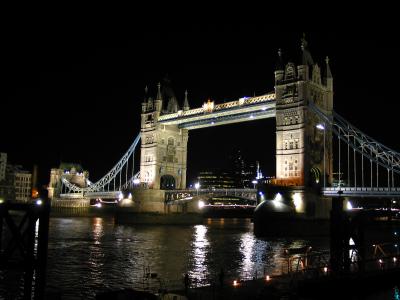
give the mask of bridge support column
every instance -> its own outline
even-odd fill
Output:
[[[128,204],[124,204],[121,206],[126,206],[130,208],[133,212],[148,213],[157,213],[162,214],[166,213],[165,200],[165,191],[161,190],[149,189],[134,189],[132,192],[132,200]]]
[[[286,186],[302,186],[308,189],[325,184],[329,186],[332,179],[332,134],[329,128],[320,124],[321,120],[309,109],[309,104],[312,103],[319,108],[328,116],[332,116],[333,106],[333,94],[332,77],[329,71],[326,75],[326,81],[322,80],[320,67],[314,63],[306,46],[307,42],[303,38],[303,60],[301,64],[296,66],[294,63],[280,64],[275,73],[276,115],[276,184]],[[328,64],[326,70],[330,69]]]
[[[141,145],[140,168],[140,178],[141,182],[151,189],[186,189],[187,148],[188,136],[188,130],[179,128],[177,125],[166,125],[158,123],[158,119],[161,113],[162,101],[160,93],[154,104],[151,98],[142,104],[141,125]]]

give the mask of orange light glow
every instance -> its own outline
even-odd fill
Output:
[[[32,198],[38,198],[39,197],[39,193],[37,189],[36,188],[32,188],[31,194]]]

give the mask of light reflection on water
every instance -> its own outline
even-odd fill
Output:
[[[208,219],[204,225],[184,226],[168,226],[164,225],[144,226],[133,226],[115,225],[112,218],[50,218],[47,286],[60,292],[63,299],[94,299],[96,293],[109,289],[133,288],[144,289],[148,288],[156,290],[161,287],[183,289],[183,274],[189,273],[193,285],[204,285],[217,281],[220,270],[224,270],[226,280],[243,279],[280,273],[283,266],[283,249],[311,245],[314,250],[327,250],[329,243],[328,238],[300,239],[287,238],[265,239],[254,238],[252,224],[249,220],[231,219]],[[5,281],[4,273],[0,272],[0,300],[5,291],[10,291],[12,284],[21,280],[12,277]],[[155,278],[146,278],[147,272],[156,274]],[[364,299],[385,299],[375,295]],[[388,291],[391,296],[394,291]],[[12,288],[17,292],[19,288]]]
[[[314,240],[294,239],[256,239],[253,234],[253,225],[249,220],[233,219],[209,219],[203,225],[185,226],[169,226],[165,225],[139,226],[115,225],[111,217],[97,218],[80,218],[51,218],[49,236],[47,285],[62,293],[63,299],[94,299],[96,293],[109,289],[132,288],[144,289],[165,287],[170,289],[183,287],[183,275],[188,272],[192,285],[204,285],[217,281],[219,271],[223,268],[226,280],[231,280],[276,273],[281,270],[282,253],[284,248],[293,246],[298,247],[309,244],[318,249],[324,250],[328,248],[328,240],[319,238]],[[146,279],[147,272],[156,274],[153,279]]]
[[[209,272],[206,261],[206,256],[209,251],[209,243],[206,236],[207,232],[207,227],[204,225],[195,225],[194,228],[194,234],[193,232],[194,239],[191,245],[193,256],[193,265],[188,274],[194,283],[199,284],[206,283],[207,279],[209,276]]]

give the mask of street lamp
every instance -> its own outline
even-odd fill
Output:
[[[255,188],[255,187],[258,182],[257,180],[254,180],[252,181],[253,185],[254,190]]]
[[[198,182],[195,183],[195,189],[197,190],[197,194],[198,196],[198,191],[200,187],[200,183]]]
[[[323,141],[324,145],[323,158],[323,178],[324,188],[326,188],[326,170],[325,159],[326,161],[325,154],[325,123],[320,123],[316,125],[316,128],[323,131]]]

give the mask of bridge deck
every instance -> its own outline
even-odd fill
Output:
[[[248,121],[257,119],[270,118],[275,117],[275,93],[271,93],[256,97],[242,98],[238,100],[216,105],[212,102],[206,103],[200,108],[193,109],[186,111],[179,111],[176,113],[160,116],[158,122],[162,124],[169,125],[175,124],[180,128],[193,129],[220,125]]]
[[[341,196],[368,197],[400,197],[400,188],[370,187],[331,187],[323,189],[323,194],[326,196],[337,197]]]

